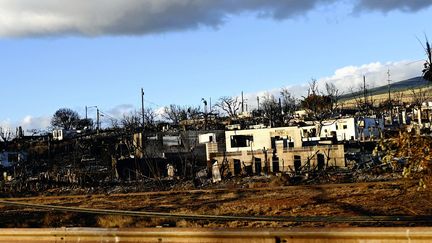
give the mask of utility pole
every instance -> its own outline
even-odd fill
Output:
[[[244,103],[243,90],[241,93],[241,99],[242,107],[241,105],[242,111],[243,114],[244,110]]]
[[[204,106],[204,114],[203,112],[204,118],[204,129],[207,130],[208,114],[207,105],[207,101],[203,98],[200,100],[203,102]]]
[[[144,106],[144,91],[142,87],[141,90],[141,110],[142,116],[143,132],[144,130],[145,121]]]
[[[387,73],[388,89],[388,103],[390,111],[391,123],[392,125],[393,123],[393,105],[391,99],[391,90],[390,86],[391,82],[390,75],[391,77],[390,72],[390,70],[388,69]]]
[[[87,117],[88,113],[88,108],[89,107],[85,106],[85,118],[87,121],[88,117],[88,115]]]
[[[99,133],[100,127],[100,113],[98,108],[96,106],[97,112],[97,123],[96,121],[97,125],[97,133]]]
[[[279,96],[278,103],[279,109],[282,110],[281,98]]]
[[[365,75],[363,75],[363,85],[364,99],[364,104],[366,107],[367,101],[367,95],[366,84]]]
[[[207,119],[211,120],[210,121],[211,123],[212,118],[211,114],[212,116],[212,108],[211,97],[209,97],[209,111],[208,109]],[[209,115],[210,113],[210,117]]]
[[[143,155],[144,155],[144,151],[145,133],[145,122],[144,105],[144,91],[142,87],[141,89],[141,104],[142,120],[142,127],[141,142],[141,146]]]
[[[200,100],[203,102],[204,106],[204,113],[206,116],[207,112],[207,101],[203,98]]]
[[[260,104],[259,100],[259,96],[257,96],[257,108],[258,112],[260,108],[259,106]]]

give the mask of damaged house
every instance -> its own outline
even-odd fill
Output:
[[[206,145],[200,142],[206,133],[219,134],[223,134],[223,131],[182,131],[178,132],[157,132],[150,134],[146,134],[144,142],[142,139],[142,132],[137,132],[133,134],[132,139],[122,141],[117,147],[117,151],[113,161],[116,165],[118,178],[127,180],[139,178],[141,176],[158,178],[168,176],[168,168],[173,171],[175,176],[186,177],[184,178],[193,177],[196,171],[207,167],[207,160]]]
[[[417,107],[413,109],[413,123],[417,125],[420,129],[425,129],[423,128],[431,129],[432,117],[432,102],[425,102],[419,107]]]
[[[208,148],[210,160],[216,162],[221,166],[227,166],[233,175],[248,174],[254,174],[259,175],[264,173],[293,172],[299,172],[304,168],[320,170],[330,166],[345,167],[344,146],[337,144],[303,143],[304,138],[302,134],[303,129],[300,127],[280,127],[276,128],[271,128],[240,130],[225,131],[224,151],[220,151],[214,152]],[[218,146],[217,142],[208,141],[206,146],[211,147]]]
[[[382,118],[366,117],[360,117],[358,118],[351,117],[347,118],[341,118],[332,120],[328,120],[321,122],[320,138],[331,138],[335,137],[339,142],[344,141],[356,141],[373,140],[381,137],[381,134],[384,129],[384,121]]]

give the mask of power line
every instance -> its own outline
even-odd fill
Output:
[[[117,119],[107,113],[100,110],[98,111],[103,114],[103,115],[108,117],[112,119]]]
[[[151,104],[157,107],[163,107],[163,106],[153,102],[147,99],[144,99],[144,102],[147,103]]]

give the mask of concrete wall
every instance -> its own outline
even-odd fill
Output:
[[[271,172],[277,172],[273,165],[273,154],[278,158],[278,171],[287,172],[295,170],[294,161],[295,156],[300,156],[301,160],[301,167],[308,163],[308,157],[311,167],[316,167],[318,164],[318,154],[323,154],[325,161],[325,167],[330,166],[345,167],[344,145],[322,145],[305,147],[283,148],[283,144],[281,142],[277,142],[276,150],[270,149],[266,150],[244,151],[226,152],[225,157],[223,153],[216,153],[210,154],[210,158],[217,160],[220,165],[224,160],[228,160],[229,167],[232,173],[235,175],[234,160],[240,160],[241,171],[246,166],[251,166],[252,171],[255,175],[257,171],[255,162],[257,158],[261,160],[261,174],[263,174],[266,163],[269,167]]]
[[[340,141],[345,141],[353,139],[358,139],[358,133],[355,118],[343,118],[341,119],[325,121],[324,120],[321,130],[320,137],[332,137],[331,132],[336,132],[337,140]]]
[[[366,117],[360,120],[353,118],[340,118],[342,119],[324,121],[323,124],[320,135],[323,138],[328,137],[328,138],[332,137],[332,132],[336,132],[337,140],[340,141],[347,141],[352,139],[357,140],[364,139],[377,138],[380,136],[380,132],[384,129],[384,123],[383,119],[379,119]]]
[[[207,133],[205,134],[200,134],[199,137],[199,143],[208,143],[217,141],[216,133]]]
[[[225,131],[226,147],[226,151],[229,152],[250,151],[253,150],[261,150],[264,148],[269,149],[272,147],[271,138],[274,137],[284,138],[294,143],[294,147],[302,147],[301,138],[301,133],[299,128],[295,127],[282,127],[278,128],[253,129],[245,130]],[[235,135],[243,135],[250,136],[254,139],[246,147],[233,147],[231,140]]]

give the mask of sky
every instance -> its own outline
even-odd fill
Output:
[[[393,82],[421,75],[422,66],[426,57],[422,44],[427,36],[432,37],[430,21],[432,14],[432,0],[252,0],[74,0],[0,0],[0,126],[13,128],[19,126],[27,129],[46,129],[56,109],[66,107],[75,110],[84,118],[86,106],[96,106],[107,115],[102,120],[107,123],[107,116],[118,117],[141,106],[141,87],[145,93],[145,106],[158,110],[170,104],[202,106],[201,99],[212,99],[213,105],[221,96],[237,96],[243,91],[251,109],[256,105],[256,97],[271,94],[277,95],[281,88],[286,87],[297,97],[304,96],[310,79],[316,79],[321,86],[326,82],[332,82],[343,92],[358,88],[365,74],[369,88],[387,84],[387,69]],[[88,117],[94,117],[96,112],[94,108],[89,108]]]

